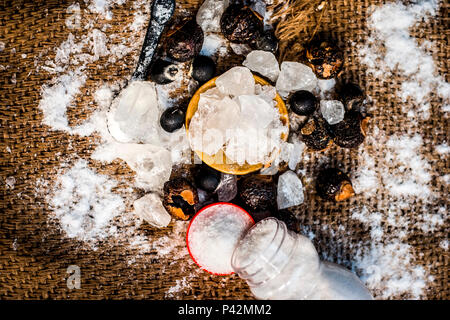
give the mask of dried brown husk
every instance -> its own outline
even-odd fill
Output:
[[[271,21],[275,28],[275,34],[279,40],[279,61],[294,59],[304,50],[303,44],[311,40],[317,32],[323,17],[326,13],[328,5],[328,1],[318,0],[291,0],[287,1],[279,0],[274,0],[272,4],[268,6],[268,10],[272,12]]]

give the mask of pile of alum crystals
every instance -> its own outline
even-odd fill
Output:
[[[275,150],[279,149],[281,142],[281,134],[287,130],[280,120],[280,115],[275,102],[276,91],[273,87],[256,85],[252,74],[247,67],[234,67],[216,79],[216,86],[200,95],[197,111],[193,117],[189,126],[189,137],[192,149],[203,152],[209,155],[214,155],[222,150],[230,161],[241,165],[245,163],[252,164],[267,163]]]

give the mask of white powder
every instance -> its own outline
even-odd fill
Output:
[[[447,143],[442,143],[444,144],[437,145],[435,148],[436,152],[441,155],[448,155],[450,152],[450,145],[449,147]]]
[[[367,73],[386,81],[392,80],[392,75],[397,75],[407,78],[401,85],[401,89],[396,93],[403,101],[403,111],[411,117],[420,116],[426,119],[430,116],[430,100],[432,95],[436,95],[448,102],[450,98],[450,86],[443,77],[438,74],[437,68],[429,51],[431,43],[427,41],[419,45],[415,38],[410,35],[410,29],[422,20],[426,21],[436,15],[440,4],[439,0],[422,0],[410,5],[406,5],[399,2],[394,2],[374,7],[368,21],[368,27],[371,33],[365,44],[359,48],[360,61],[367,67]]]
[[[428,275],[427,266],[418,265],[415,261],[416,253],[414,249],[407,241],[410,233],[418,229],[428,233],[435,232],[444,226],[447,213],[445,208],[436,207],[436,197],[439,192],[431,183],[432,177],[442,175],[434,169],[421,151],[426,143],[420,135],[393,135],[389,137],[375,127],[373,134],[367,137],[366,144],[371,146],[380,154],[385,154],[384,158],[377,157],[376,161],[366,149],[361,148],[358,158],[358,169],[354,174],[352,181],[356,192],[361,198],[361,203],[365,199],[370,200],[383,194],[387,207],[379,205],[375,208],[366,206],[352,211],[352,218],[361,222],[369,231],[371,239],[368,243],[360,243],[355,246],[356,254],[353,264],[354,269],[360,272],[367,286],[376,293],[380,299],[404,296],[416,299],[423,297],[429,282],[432,278]],[[402,213],[405,211],[422,212],[413,221]]]
[[[112,219],[116,216],[122,213],[125,208],[123,198],[111,191],[117,186],[117,182],[104,175],[98,174],[90,168],[85,160],[78,160],[73,167],[57,177],[56,181],[51,194],[46,198],[53,212],[53,217],[59,221],[62,228],[69,238],[75,238],[87,241],[103,238],[106,236],[106,228]]]
[[[424,290],[427,286],[427,278],[425,270],[422,266],[414,266],[414,260],[411,246],[396,239],[383,243],[379,242],[370,243],[367,247],[359,249],[356,255],[354,264],[356,268],[362,270],[361,279],[365,282],[369,289],[373,290],[377,293],[379,298],[385,299],[403,294],[409,294],[411,298],[418,299],[423,296]]]
[[[394,136],[389,139],[386,144],[389,149],[386,155],[386,159],[387,163],[394,167],[394,174],[386,173],[384,180],[385,188],[389,190],[391,195],[399,197],[414,197],[423,199],[427,199],[432,196],[429,184],[432,178],[430,173],[431,166],[420,153],[420,149],[423,145],[423,141],[421,136],[417,134],[412,137],[404,136],[400,137]]]
[[[192,256],[199,265],[210,272],[218,274],[228,274],[234,271],[231,265],[231,257],[239,239],[243,236],[244,233],[253,223],[250,217],[241,209],[234,206],[218,204],[205,209],[194,218],[191,223],[188,234],[188,245]]]

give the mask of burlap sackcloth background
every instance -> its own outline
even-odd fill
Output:
[[[65,27],[66,10],[72,1],[41,0],[37,1],[13,1],[0,1],[0,40],[9,48],[13,47],[17,51],[5,50],[0,53],[0,64],[12,66],[0,72],[0,169],[0,292],[0,299],[23,298],[71,298],[86,299],[109,298],[143,298],[164,299],[166,291],[196,267],[179,268],[185,261],[171,265],[170,260],[137,260],[129,266],[126,257],[129,251],[119,246],[100,245],[97,251],[79,249],[79,243],[67,239],[48,222],[49,209],[42,197],[36,194],[35,183],[38,178],[52,180],[59,165],[58,156],[75,153],[88,159],[96,140],[94,136],[84,138],[50,130],[41,124],[42,114],[38,108],[41,86],[52,77],[45,73],[36,74],[34,62],[40,52],[46,49],[50,57],[55,53],[51,50],[67,38],[68,31]],[[393,77],[385,86],[365,75],[355,56],[354,46],[363,40],[367,10],[371,4],[379,4],[379,1],[336,0],[329,3],[328,12],[323,16],[321,30],[329,31],[346,53],[344,77],[360,84],[374,100],[377,107],[371,110],[378,127],[388,134],[406,132],[408,121],[400,110],[400,103],[391,88],[400,86],[402,79]],[[300,215],[301,223],[309,224],[316,235],[314,242],[320,252],[332,244],[336,251],[328,258],[333,260],[337,257],[348,266],[352,258],[351,244],[370,238],[367,231],[357,222],[349,218],[349,208],[359,201],[357,196],[347,203],[335,205],[319,200],[315,197],[307,197],[308,210]],[[419,254],[415,263],[427,266],[434,280],[425,291],[428,299],[448,299],[448,253],[439,246],[439,242],[448,237],[448,232],[438,232],[430,236],[418,229],[410,234],[408,241]],[[183,293],[181,298],[244,299],[252,298],[247,285],[236,276],[221,278],[199,273]],[[448,44],[448,3],[442,5],[438,17],[422,28],[415,29],[413,36],[430,40],[436,44],[435,60],[441,74],[447,73],[450,50]],[[129,78],[134,66],[138,52],[136,51],[106,70],[97,68],[97,64],[90,65],[86,87],[94,88],[103,81],[118,81]],[[421,125],[421,134],[441,143],[448,138],[448,120],[439,116],[439,112],[432,112],[432,117]],[[89,104],[93,99],[91,92],[86,89],[78,98],[75,108],[70,108],[68,117],[71,123],[77,123],[90,115]],[[357,169],[356,151],[335,149],[329,151],[333,160],[348,171]],[[117,161],[112,165],[105,166],[91,161],[90,165],[100,172],[124,177],[133,175],[123,162]],[[66,285],[67,267],[72,264],[82,267],[82,285],[80,290],[69,290]],[[122,26],[133,21],[133,10],[125,8],[114,10],[113,33],[119,33]],[[343,225],[353,235],[342,242],[321,231],[323,225]],[[194,14],[201,1],[178,1],[178,8],[183,8]],[[161,230],[148,227],[147,234],[158,236],[170,233],[171,225]],[[242,61],[244,57],[219,64],[219,73]],[[434,162],[443,174],[448,170],[448,162],[435,158]],[[448,194],[445,185],[439,185],[439,180],[432,179],[442,193],[442,202],[446,202]],[[4,182],[8,176],[14,176],[16,180],[14,189],[7,188]],[[304,168],[314,171],[317,159],[313,155]],[[421,212],[404,212],[413,222]],[[294,48],[286,55],[295,58],[297,53]],[[387,201],[382,193],[374,201]],[[16,72],[16,85],[10,81]],[[367,146],[368,151],[376,155],[376,151]],[[433,111],[440,107],[434,103]]]

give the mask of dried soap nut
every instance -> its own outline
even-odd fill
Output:
[[[278,40],[275,35],[273,31],[274,30],[268,30],[259,33],[255,40],[250,43],[251,48],[254,50],[260,50],[267,51],[271,52],[275,54],[278,48]]]
[[[220,24],[223,35],[230,41],[236,43],[244,43],[249,44],[255,41],[260,35],[260,33],[263,29],[263,24],[260,17],[252,10],[248,7],[237,4],[231,4],[224,12],[221,18]]]
[[[365,99],[365,95],[362,89],[357,85],[353,83],[346,83],[339,87],[337,92],[341,101],[343,101],[347,111],[353,110],[358,111],[364,103]]]
[[[334,125],[330,125],[330,130],[334,136],[334,140],[335,144],[343,148],[357,148],[364,141],[367,131],[369,117],[365,117],[360,113],[356,111],[347,111],[342,121]]]
[[[321,170],[317,178],[316,184],[316,188],[318,195],[324,199],[326,199],[339,202],[339,201],[343,201],[353,196],[355,193],[350,180],[347,175],[340,170],[333,168]]]
[[[204,37],[203,32],[201,28],[195,20],[190,20],[177,30],[169,37],[167,41],[166,48],[167,55],[171,58],[176,61],[183,62],[190,60],[196,57],[200,52],[203,45]]]
[[[314,41],[308,45],[306,49],[306,58],[309,65],[312,69],[318,78],[325,79],[330,79],[336,77],[342,69],[343,65],[343,54],[341,50],[334,44],[324,41]]]
[[[259,175],[253,175],[245,178],[239,181],[239,195],[242,200],[251,210],[256,211],[263,211],[269,209],[276,204],[276,189],[275,185],[271,176]]]
[[[329,134],[327,128],[327,123],[323,118],[314,116],[309,118],[305,125],[301,128],[300,132],[302,140],[310,150],[315,151],[324,151],[332,145],[333,140]]]
[[[166,182],[163,189],[164,191],[163,204],[167,211],[177,218],[183,220],[187,220],[191,218],[195,213],[194,206],[199,202],[197,190],[193,186],[187,179],[183,178],[176,178]]]

